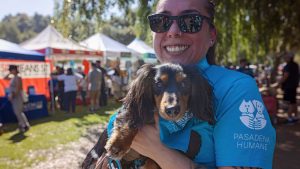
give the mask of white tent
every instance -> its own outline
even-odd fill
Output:
[[[144,42],[141,40],[137,38],[133,40],[127,47],[142,54],[142,56],[143,60],[147,63],[157,63],[157,59],[153,48],[149,46]]]
[[[26,49],[31,50],[35,50],[40,52],[46,54],[46,56],[55,61],[66,60],[81,60],[91,58],[96,58],[100,59],[102,55],[103,55],[101,51],[96,52],[81,45],[70,39],[64,38],[55,28],[50,25],[46,28],[36,36],[33,38],[22,43],[21,46]]]
[[[130,60],[131,56],[135,56],[140,55],[140,54],[126,47],[127,46],[105,35],[100,33],[97,33],[92,36],[81,42],[80,43],[80,44],[94,50],[100,51],[99,50],[104,52],[104,57],[107,62],[108,59],[112,60],[116,60],[118,58],[122,60],[125,59],[126,61],[126,58]]]

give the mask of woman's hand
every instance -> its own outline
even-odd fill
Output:
[[[176,169],[187,169],[194,168],[195,166],[193,162],[185,156],[178,152],[178,151],[167,148],[160,140],[159,131],[158,121],[158,117],[156,114],[155,119],[155,124],[157,125],[146,125],[141,128],[138,132],[133,141],[131,147],[132,148],[139,153],[150,158],[156,162],[162,169],[171,169],[169,168]]]
[[[150,158],[156,155],[158,150],[159,150],[159,147],[163,146],[160,140],[159,133],[158,121],[158,117],[159,116],[155,115],[155,125],[146,125],[141,128],[138,132],[134,139],[132,144],[131,147],[132,148],[141,154]]]

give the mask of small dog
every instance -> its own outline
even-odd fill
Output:
[[[103,157],[107,156],[115,160],[121,160],[122,168],[131,168],[131,163],[135,158],[144,159],[141,168],[149,169],[150,168],[160,168],[157,164],[149,158],[143,157],[130,149],[131,144],[140,127],[146,124],[150,124],[154,122],[154,113],[159,113],[159,116],[166,120],[175,121],[180,120],[187,112],[192,113],[194,117],[208,122],[214,124],[213,99],[212,89],[208,82],[199,72],[195,66],[184,66],[170,63],[156,66],[149,64],[143,65],[139,71],[137,77],[132,83],[128,93],[123,100],[123,106],[119,111],[114,122],[111,136],[107,139],[107,130],[105,130],[95,147],[89,153],[83,164],[83,168],[89,168],[89,166],[96,161],[91,159],[99,156],[97,155],[102,155],[102,157],[96,168],[107,168],[108,160],[104,161]]]

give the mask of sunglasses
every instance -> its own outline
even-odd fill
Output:
[[[172,16],[164,14],[154,14],[149,16],[148,17],[150,27],[152,31],[158,33],[162,33],[167,32],[170,28],[173,22],[173,20],[176,20],[178,26],[181,32],[186,33],[196,33],[200,31],[202,26],[203,20],[207,20],[210,25],[212,20],[208,17],[198,14],[186,14],[178,16]]]

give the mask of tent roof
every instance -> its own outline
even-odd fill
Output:
[[[73,51],[91,51],[91,50],[85,47],[80,45],[74,41],[70,39],[64,38],[55,28],[50,25],[47,27],[35,37],[29,40],[22,43],[21,46],[27,49],[34,50],[38,50],[50,48],[51,49],[56,49],[56,51],[66,50]]]
[[[80,43],[80,44],[92,49],[97,50],[99,50],[107,52],[124,52],[131,53],[131,50],[126,47],[127,46],[105,35],[100,33],[97,33],[93,35]]]
[[[154,54],[155,53],[153,48],[149,46],[143,41],[137,38],[133,40],[127,47],[136,51],[143,54],[146,53],[150,53]]]
[[[44,55],[38,52],[34,51],[27,50],[21,47],[17,44],[4,40],[0,39],[0,59],[4,59],[23,60],[29,60],[44,61],[45,59]]]

